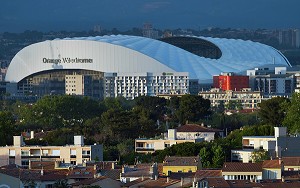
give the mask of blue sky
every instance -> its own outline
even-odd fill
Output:
[[[95,24],[107,29],[116,28],[120,30],[126,30],[135,27],[142,27],[143,23],[147,22],[151,22],[155,28],[166,29],[185,28],[202,29],[209,27],[234,28],[300,28],[300,0],[0,0],[0,32],[8,31],[13,32],[21,32],[25,30],[37,30],[41,31],[58,30],[78,30],[80,31],[92,29]]]

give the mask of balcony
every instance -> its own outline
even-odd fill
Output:
[[[243,145],[243,149],[254,149],[254,145]]]
[[[136,151],[155,151],[154,148],[138,147],[136,147]]]

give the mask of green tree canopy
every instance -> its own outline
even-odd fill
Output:
[[[69,127],[80,126],[86,120],[100,115],[103,111],[98,102],[93,100],[86,97],[82,98],[74,96],[62,95],[64,96],[46,96],[39,100],[35,104],[29,105],[25,105],[21,110],[21,119],[23,119],[22,123],[24,124],[39,125],[43,129],[51,129],[61,127]]]
[[[8,111],[0,111],[0,145],[3,146],[8,144],[12,144],[13,138],[15,131],[15,121],[12,113]]]
[[[288,130],[292,133],[300,133],[300,93],[294,93],[292,96],[291,100],[290,102],[286,102],[283,106],[285,107],[286,111],[286,115],[284,119],[283,124],[288,127]]]
[[[252,162],[257,163],[257,162],[261,162],[265,160],[269,160],[270,158],[268,151],[262,150],[256,150],[252,152],[251,156]]]
[[[186,123],[186,121],[196,122],[200,119],[210,114],[210,101],[207,99],[203,99],[202,96],[190,95],[185,95],[180,98],[179,108],[176,112],[176,115],[179,120],[182,124]]]
[[[274,126],[281,126],[285,116],[285,109],[281,106],[288,101],[288,99],[283,97],[276,97],[271,99],[262,101],[259,105],[260,109],[258,114],[261,119],[263,124],[268,124]]]

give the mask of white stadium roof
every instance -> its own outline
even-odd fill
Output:
[[[61,69],[85,69],[106,72],[134,73],[141,72],[188,72],[191,79],[198,79],[200,83],[208,83],[212,82],[212,76],[220,74],[222,72],[230,72],[241,73],[253,68],[274,64],[277,66],[290,66],[288,60],[277,50],[272,47],[256,42],[231,39],[227,39],[204,37],[192,37],[212,43],[218,47],[222,54],[220,58],[214,59],[202,57],[165,42],[144,37],[121,35],[112,35],[110,36],[85,37],[58,39],[37,43],[26,47],[16,54],[9,66],[6,77],[6,81],[17,82],[32,74],[48,70]],[[93,63],[68,63],[55,64],[47,63],[43,63],[43,58],[52,59],[68,58],[86,58],[93,59]]]

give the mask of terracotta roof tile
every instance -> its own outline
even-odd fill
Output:
[[[160,178],[156,180],[151,180],[146,182],[145,184],[141,185],[141,187],[146,188],[162,188],[167,187],[180,182],[179,180],[174,180],[170,178],[169,177],[169,181],[167,183],[167,178]]]
[[[120,178],[120,174],[122,171],[122,169],[112,169],[110,170],[101,170],[100,173],[102,176],[105,176],[115,180],[119,180]]]
[[[75,168],[70,170],[68,177],[71,178],[76,179],[74,178],[79,179],[83,179],[94,178],[97,172],[95,168],[94,170],[94,167],[77,167]]]
[[[126,183],[125,183],[123,187],[129,187],[137,184],[141,184],[142,182],[146,183],[150,181],[150,179],[148,178],[141,178],[137,179],[133,181]]]
[[[166,157],[164,161],[163,166],[197,166],[198,164],[199,158],[197,156],[193,157],[177,157],[174,156],[170,157]]]
[[[101,177],[90,179],[88,179],[82,180],[72,184],[72,186],[86,185],[90,185],[94,183],[102,180],[107,179],[107,177],[101,176]]]
[[[32,170],[28,169],[24,169],[16,167],[16,168],[5,169],[1,168],[0,171],[0,173],[19,178],[22,180],[34,180],[51,181],[61,179],[65,179],[67,176],[69,171],[67,170],[35,170],[37,169]]]
[[[223,177],[214,177],[212,178],[206,178],[202,179],[202,181],[204,180],[208,182],[209,187],[222,188],[228,188],[230,187],[228,183],[225,181]]]
[[[248,163],[232,162],[225,162],[222,169],[222,172],[262,172],[262,163]]]
[[[195,124],[188,124],[181,126],[177,128],[177,132],[221,132],[222,130],[210,128]]]
[[[33,161],[29,162],[31,163],[31,169],[43,169],[41,168],[46,169],[55,169],[55,161]]]
[[[283,157],[282,160],[285,166],[300,166],[300,157]]]
[[[262,168],[281,168],[281,161],[277,159],[275,160],[265,160],[263,163]]]
[[[222,170],[197,170],[195,174],[195,177],[198,179],[210,177],[222,177]]]
[[[258,188],[263,186],[259,183],[253,182],[248,181],[250,180],[226,180],[230,187],[235,188],[250,188],[256,187]]]

